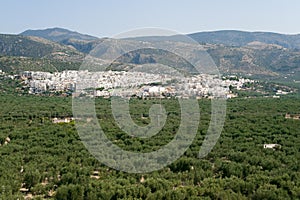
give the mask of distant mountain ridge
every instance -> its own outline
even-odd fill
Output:
[[[75,48],[79,51],[84,53],[88,53],[93,49],[95,42],[95,41],[99,40],[99,38],[85,34],[83,34],[65,29],[61,28],[47,28],[49,29],[37,30],[27,30],[21,33],[20,34],[20,35],[27,36],[34,36],[60,43],[60,44],[73,46]]]
[[[300,34],[291,35],[283,34],[268,32],[250,32],[231,30],[221,30],[223,31],[200,32],[186,35],[200,43],[221,44],[228,46],[245,46],[250,43],[255,42],[260,42],[268,44],[274,44],[279,45],[286,48],[300,49]]]
[[[44,38],[52,41],[59,42],[71,39],[76,40],[91,41],[99,39],[96,37],[85,34],[83,34],[73,31],[67,30],[69,29],[57,28],[47,28],[49,29],[37,30],[27,30],[21,33],[20,34],[20,35],[27,36],[34,36]]]
[[[235,73],[274,76],[285,76],[289,74],[300,74],[300,34],[294,35],[287,35],[275,33],[263,32],[250,32],[226,30],[225,31],[200,32],[187,35],[201,44],[213,59],[221,73]],[[43,30],[31,30],[25,31],[19,35],[12,35],[0,34],[0,56],[7,56],[24,57],[42,59],[49,59],[61,62],[75,61],[78,65],[83,59],[92,49],[105,40],[95,37],[59,28],[52,28]],[[163,53],[148,51],[138,51],[127,54],[117,61],[136,65],[148,63],[167,64],[171,65],[182,64],[181,60],[171,55],[166,59]],[[177,35],[172,36],[156,36],[132,38],[123,40],[130,46],[133,40],[142,42],[145,41],[150,43],[154,42],[169,45],[173,48],[187,48],[187,51],[194,48],[193,44],[188,44],[189,40],[184,40]],[[114,53],[123,52],[123,49],[117,45],[102,46],[101,50],[105,57]],[[15,59],[11,62],[7,62],[7,69],[14,67]],[[17,60],[25,63],[24,59]],[[182,68],[188,68],[191,67],[187,65]]]
[[[261,43],[278,45],[286,48],[293,49],[300,49],[300,34],[291,35],[275,33],[271,32],[252,32],[233,30],[219,30],[221,31],[200,32],[188,34],[186,35],[201,44],[219,44],[227,46],[235,46],[240,47],[245,46],[254,42],[259,42]],[[21,35],[28,36],[34,36],[43,38],[66,45],[70,45],[74,47],[79,51],[84,53],[88,53],[98,44],[100,39],[96,37],[61,28],[47,28],[49,29],[37,30],[27,30],[19,34]],[[146,37],[130,38],[133,39],[148,41],[159,40],[165,41],[166,40],[174,41],[178,41],[178,38],[182,38],[175,35],[173,36],[150,36]]]
[[[0,55],[5,56],[19,56],[37,58],[50,58],[64,60],[76,60],[81,57],[82,59],[83,54],[77,51],[75,48],[59,44],[39,37],[15,35],[0,34]]]
[[[16,72],[24,70],[41,71],[60,71],[68,69],[78,69],[84,57],[84,54],[78,51],[73,47],[60,44],[43,38],[31,36],[0,34],[0,69],[7,72],[13,71]]]
[[[300,50],[285,48],[279,45],[269,44],[258,42],[252,42],[245,46],[226,46],[222,44],[203,44],[200,46],[194,43],[175,42],[174,37],[171,41],[164,37],[164,40],[158,36],[156,42],[154,37],[150,38],[142,38],[142,42],[135,38],[132,40],[122,40],[121,42],[125,48],[134,45],[143,47],[143,42],[148,41],[145,44],[157,43],[168,46],[171,51],[176,52],[176,49],[180,49],[184,52],[191,52],[185,56],[195,59],[198,51],[191,51],[192,49],[203,48],[211,57],[221,73],[227,73],[229,74],[234,73],[270,76],[284,76],[288,74],[300,73]],[[174,55],[161,52],[140,49],[136,51],[127,53],[117,60],[120,63],[125,63],[124,67],[128,63],[138,65],[148,63],[154,63],[165,64],[173,67],[185,69],[192,69],[188,63],[184,62]],[[104,42],[97,50],[102,58],[110,57],[110,55],[117,54],[121,55],[124,53],[124,49],[117,43],[111,43],[107,47]],[[119,66],[118,69],[122,69]]]

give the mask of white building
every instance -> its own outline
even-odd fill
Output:
[[[264,149],[274,149],[278,147],[280,148],[282,146],[278,144],[264,144]]]

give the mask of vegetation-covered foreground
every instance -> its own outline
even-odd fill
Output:
[[[206,132],[210,117],[210,100],[200,100],[199,104],[201,108],[201,120],[198,133],[192,145],[179,160],[159,171],[146,174],[129,174],[108,168],[92,157],[81,142],[76,130],[74,123],[53,124],[50,119],[54,117],[63,117],[72,116],[72,97],[53,97],[21,96],[1,93],[0,98],[1,105],[0,114],[0,199],[22,199],[31,195],[36,199],[151,199],[286,199],[300,199],[300,137],[299,132],[300,120],[290,119],[285,119],[285,113],[300,113],[300,98],[294,97],[277,99],[267,98],[239,99],[229,100],[227,104],[227,115],[223,133],[213,150],[205,159],[198,159],[197,155]],[[116,144],[125,149],[133,151],[152,151],[169,142],[176,132],[180,118],[180,110],[176,100],[162,100],[169,117],[162,131],[151,139],[146,140],[131,137],[121,132],[114,122],[110,109],[110,101],[106,99],[96,99],[97,114],[100,123],[110,139]],[[149,123],[148,110],[155,100],[132,100],[131,105],[132,118],[140,125]],[[276,143],[282,146],[274,150],[262,148],[264,143]]]

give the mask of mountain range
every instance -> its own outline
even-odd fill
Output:
[[[99,38],[85,34],[83,34],[65,29],[61,28],[49,28],[51,29],[37,30],[27,30],[21,33],[20,34],[20,35],[27,36],[33,36],[42,38],[55,42],[57,42],[63,45],[73,46],[74,47],[79,51],[85,53],[89,53],[93,48],[94,43],[95,45],[95,41],[99,40]]]
[[[200,43],[222,44],[228,46],[244,46],[250,43],[255,42],[259,42],[267,44],[273,44],[281,46],[287,48],[296,49],[300,49],[300,34],[293,35],[289,35],[269,32],[250,32],[231,30],[222,30],[224,31],[202,32],[189,34],[187,35]]]
[[[59,42],[63,42],[66,40],[72,39],[76,40],[85,41],[91,41],[99,39],[96,37],[85,34],[77,33],[79,32],[71,31],[66,29],[60,28],[49,28],[51,29],[37,30],[27,30],[21,33],[20,35],[29,36],[34,36],[44,38],[52,41]]]
[[[218,31],[193,33],[187,35],[202,45],[212,58],[218,67],[220,73],[235,73],[271,76],[285,76],[289,75],[300,74],[300,34],[294,35],[289,35],[266,32],[248,32],[232,30]],[[23,32],[18,35],[12,35],[0,34],[0,69],[4,67],[2,60],[11,57],[19,62],[14,61],[13,63],[20,63],[24,66],[23,60],[18,58],[23,57],[51,62],[70,63],[75,63],[77,67],[87,54],[106,39],[100,38],[60,28],[51,28],[42,30],[28,30]],[[148,63],[160,63],[164,62],[163,56],[149,51],[143,51],[127,54],[123,60],[134,65]],[[178,35],[172,36],[163,36],[136,38],[124,39],[130,44],[132,40],[143,42],[151,42],[156,41],[167,42],[175,48],[193,48],[185,41],[180,41]],[[123,52],[116,46],[111,46],[103,48],[103,53],[108,55],[112,52]],[[166,62],[172,65],[179,61],[171,56],[171,59]],[[5,69],[11,69],[10,62],[5,62]],[[18,69],[18,66],[14,66],[13,69]]]

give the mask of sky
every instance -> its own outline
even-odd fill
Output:
[[[5,33],[16,34],[24,31],[28,29],[42,29],[46,28],[59,27],[99,37],[110,37],[120,33],[135,29],[147,27],[154,27],[172,30],[179,33],[191,33],[203,31],[228,30],[263,31],[291,34],[296,34],[300,33],[300,0],[294,0],[198,0],[106,0],[108,1],[100,0],[1,0],[0,25],[0,33]]]

